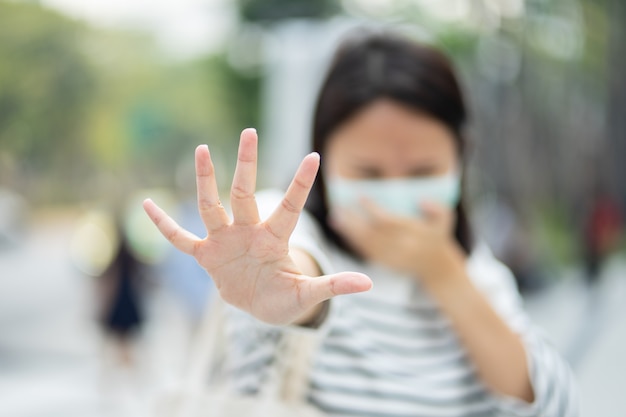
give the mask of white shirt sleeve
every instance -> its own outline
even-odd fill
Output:
[[[468,263],[468,272],[474,283],[486,296],[496,311],[523,340],[529,366],[530,377],[535,399],[532,404],[507,396],[499,396],[495,398],[500,414],[504,416],[521,417],[574,417],[579,415],[578,397],[572,371],[541,331],[532,325],[523,309],[522,300],[517,290],[513,274],[507,267],[495,259],[487,247],[483,245],[476,248]]]

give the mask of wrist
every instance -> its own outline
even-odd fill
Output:
[[[327,300],[315,306],[307,312],[297,320],[292,323],[294,325],[315,329],[320,327],[324,322],[328,315],[329,310],[330,306],[330,300]]]
[[[448,287],[454,287],[461,281],[467,279],[466,274],[466,257],[461,249],[454,241],[446,245],[430,257],[430,267],[417,273],[426,288],[439,291],[444,290]]]

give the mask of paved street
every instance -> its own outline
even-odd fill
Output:
[[[93,278],[84,276],[73,267],[67,254],[71,220],[62,218],[33,228],[19,247],[0,250],[0,417],[117,417],[146,415],[144,406],[154,394],[173,381],[182,361],[188,328],[183,311],[174,300],[160,290],[153,291],[149,306],[150,320],[141,344],[143,356],[136,371],[113,369],[107,365],[106,350],[94,320],[94,295]],[[626,413],[626,395],[622,395],[626,382],[626,361],[622,358],[626,347],[626,326],[622,319],[626,314],[626,263],[615,259],[608,267],[603,281],[590,298],[574,270],[562,272],[568,279],[542,293],[527,299],[527,309],[537,324],[544,328],[557,347],[573,360],[580,382],[584,417],[623,417]]]
[[[68,250],[73,221],[64,218],[51,224],[45,223],[31,230],[29,236],[17,247],[0,251],[0,417],[140,417],[144,414],[142,406],[157,392],[172,381],[181,364],[188,328],[182,309],[162,292],[152,291],[148,307],[151,320],[146,327],[140,346],[142,354],[135,372],[111,365],[111,355],[96,323],[96,297],[93,277],[82,275],[71,263]]]

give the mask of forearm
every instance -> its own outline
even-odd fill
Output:
[[[530,380],[526,352],[520,336],[514,332],[496,312],[467,276],[463,268],[456,267],[448,271],[448,275],[425,283],[429,292],[433,296],[444,313],[450,320],[461,342],[464,346],[482,381],[494,392],[518,398],[530,402],[535,399]]]

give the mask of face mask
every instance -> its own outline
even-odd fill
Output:
[[[398,215],[416,217],[420,217],[420,206],[422,202],[427,201],[435,202],[450,208],[455,207],[460,198],[460,176],[454,172],[443,176],[419,178],[404,178],[384,180],[353,180],[337,178],[329,178],[327,182],[327,196],[331,210],[338,207],[359,209],[361,205],[361,198],[366,197],[388,212]]]

